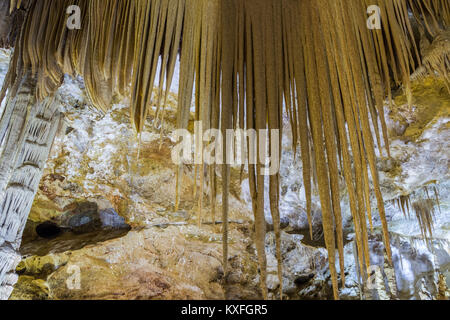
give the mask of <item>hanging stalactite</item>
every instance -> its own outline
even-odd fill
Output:
[[[7,162],[11,167],[7,178],[3,180],[0,199],[0,300],[7,299],[12,290],[12,286],[15,282],[15,269],[21,258],[19,251],[23,231],[36,193],[54,140],[61,123],[62,118],[59,109],[58,101],[51,97],[47,98],[40,102],[35,103],[34,97],[30,89],[33,88],[34,80],[32,76],[28,74],[23,80],[17,91],[17,95],[14,99],[10,96],[6,108],[13,108],[12,114],[22,114],[24,105],[27,109],[25,120],[15,122],[21,126],[18,132],[20,132],[20,139],[5,139],[5,146],[0,158],[3,163]],[[11,158],[4,152],[9,150],[17,150]],[[10,129],[6,136],[12,137],[14,132]]]
[[[432,239],[433,241],[433,234],[436,206],[440,210],[439,192],[434,184],[432,189],[434,196],[430,195],[430,191],[428,186],[425,186],[414,193],[418,193],[420,198],[413,202],[412,201],[412,195],[403,195],[395,199],[391,200],[391,203],[401,210],[405,218],[411,219],[411,212],[414,212],[421,232],[422,239],[429,244]],[[425,194],[426,197],[422,197],[420,194]]]
[[[447,0],[415,0],[403,1],[381,0],[245,0],[106,0],[102,1],[76,0],[40,0],[31,2],[1,97],[9,90],[14,91],[26,73],[31,72],[36,78],[35,96],[39,101],[53,94],[60,85],[64,74],[80,75],[84,78],[88,95],[94,105],[103,111],[109,108],[114,95],[131,96],[130,117],[138,135],[143,129],[153,96],[153,86],[158,85],[157,116],[163,123],[165,101],[172,79],[176,60],[180,52],[180,72],[177,127],[187,129],[192,102],[195,106],[195,119],[203,121],[202,133],[211,128],[220,129],[224,134],[227,129],[281,130],[285,110],[293,130],[294,149],[300,143],[308,219],[311,225],[312,179],[316,176],[322,211],[324,232],[335,299],[339,298],[335,251],[338,251],[342,284],[344,280],[343,237],[339,182],[340,174],[344,178],[355,228],[360,271],[369,269],[368,236],[375,208],[371,208],[370,195],[375,194],[378,213],[381,219],[387,258],[391,259],[389,236],[376,165],[375,144],[385,147],[385,154],[390,155],[386,124],[384,120],[384,99],[392,99],[391,86],[403,86],[411,102],[410,75],[422,62],[410,22],[410,15],[427,33],[436,34],[450,25],[450,6]],[[255,242],[258,253],[262,293],[267,298],[266,278],[264,188],[264,161],[248,165],[249,181],[255,219]],[[269,180],[269,202],[275,228],[280,291],[282,299],[282,264],[279,222],[279,175],[272,175]],[[198,220],[202,223],[205,180],[209,181],[211,206],[215,216],[217,181],[215,164],[208,167],[202,160],[197,166],[200,185],[197,195],[199,203]],[[229,164],[221,164],[224,272],[227,268]],[[69,30],[66,26],[66,8],[72,5],[80,6],[83,24],[80,29]],[[380,9],[382,27],[379,31],[367,28],[367,8],[376,4]],[[180,184],[183,168],[178,166],[175,209],[180,205]],[[257,135],[258,150],[264,143],[267,136]],[[269,146],[267,154],[272,157],[278,150]],[[20,5],[20,1],[10,0],[12,9]],[[160,83],[154,83],[159,64]],[[440,63],[439,68],[448,69],[449,65]],[[0,129],[11,124],[5,120]]]

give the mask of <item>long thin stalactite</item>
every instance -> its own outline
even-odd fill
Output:
[[[334,262],[338,252],[342,283],[344,283],[344,268],[340,176],[344,178],[355,229],[360,271],[369,268],[368,234],[372,226],[371,194],[375,195],[377,210],[382,222],[384,243],[389,261],[391,257],[389,236],[376,165],[376,145],[381,153],[377,156],[390,155],[384,112],[385,99],[392,100],[392,86],[402,86],[411,102],[410,75],[422,63],[410,18],[431,35],[450,26],[450,6],[448,0],[245,0],[108,0],[100,1],[78,0],[32,0],[14,55],[4,90],[12,90],[28,70],[37,76],[36,97],[39,101],[52,95],[60,85],[64,74],[81,75],[84,79],[88,95],[94,105],[102,110],[108,109],[114,96],[131,96],[130,115],[137,134],[143,131],[152,100],[157,100],[157,119],[164,120],[164,103],[172,81],[176,59],[180,58],[180,72],[177,127],[188,128],[191,106],[195,104],[195,119],[203,122],[203,132],[211,128],[220,129],[225,133],[227,129],[281,130],[284,112],[288,117],[293,130],[293,148],[300,144],[308,219],[311,224],[312,180],[316,177],[322,212],[324,232],[335,299],[339,298],[338,271]],[[267,299],[265,240],[266,228],[264,210],[265,201],[263,163],[248,164],[249,181],[255,220],[255,242],[259,260],[262,295]],[[269,202],[275,228],[280,291],[282,297],[282,264],[279,222],[279,175],[270,176]],[[211,209],[215,213],[218,179],[215,165],[208,166],[202,162],[196,169],[200,180],[199,201],[199,225],[202,221],[205,180],[209,181]],[[227,163],[221,166],[224,270],[227,271],[228,251],[228,197],[230,168]],[[72,5],[80,6],[82,15],[81,29],[69,30],[66,26],[66,9]],[[382,28],[372,30],[367,27],[367,7],[377,5],[380,9]],[[180,202],[180,183],[183,172],[181,165],[177,171],[176,209]],[[11,0],[11,9],[20,5],[20,1]],[[158,87],[159,97],[153,95],[153,86]],[[160,82],[155,82],[159,64]],[[268,155],[279,151],[269,147]]]

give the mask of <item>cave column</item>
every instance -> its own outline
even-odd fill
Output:
[[[19,252],[22,234],[49,155],[54,140],[61,123],[62,115],[59,111],[59,104],[54,97],[47,98],[42,101],[36,103],[32,94],[33,81],[25,77],[14,99],[8,99],[3,116],[9,117],[7,131],[4,135],[3,146],[0,155],[0,168],[2,172],[0,180],[0,300],[8,298],[17,279],[15,269],[21,258]]]

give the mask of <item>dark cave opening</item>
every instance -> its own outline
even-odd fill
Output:
[[[40,237],[48,239],[54,238],[60,235],[62,231],[62,230],[59,226],[54,223],[50,222],[47,221],[38,225],[36,228],[36,232]]]

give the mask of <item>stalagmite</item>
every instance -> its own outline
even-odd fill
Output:
[[[24,228],[48,158],[51,148],[62,118],[57,101],[52,96],[32,105],[24,105],[28,110],[26,120],[22,124],[22,138],[14,158],[7,158],[2,154],[1,160],[9,159],[12,172],[6,181],[0,202],[0,299],[7,299],[15,282],[15,268],[20,260],[19,249]],[[29,96],[25,81],[22,85],[24,90],[19,89],[16,99],[10,100],[15,111],[23,112],[23,97]],[[12,148],[8,145],[10,140],[6,140],[5,151]],[[12,131],[8,134],[12,137]]]
[[[428,187],[424,186],[420,191],[425,194],[427,198],[421,197],[417,200],[413,202],[411,200],[411,195],[401,196],[396,199],[391,200],[391,203],[401,210],[405,218],[411,219],[411,210],[415,213],[416,218],[421,231],[422,240],[428,243],[433,239],[434,219],[435,213],[435,207],[437,206],[440,212],[440,204],[438,192],[436,186],[433,186],[434,197],[430,196]]]

